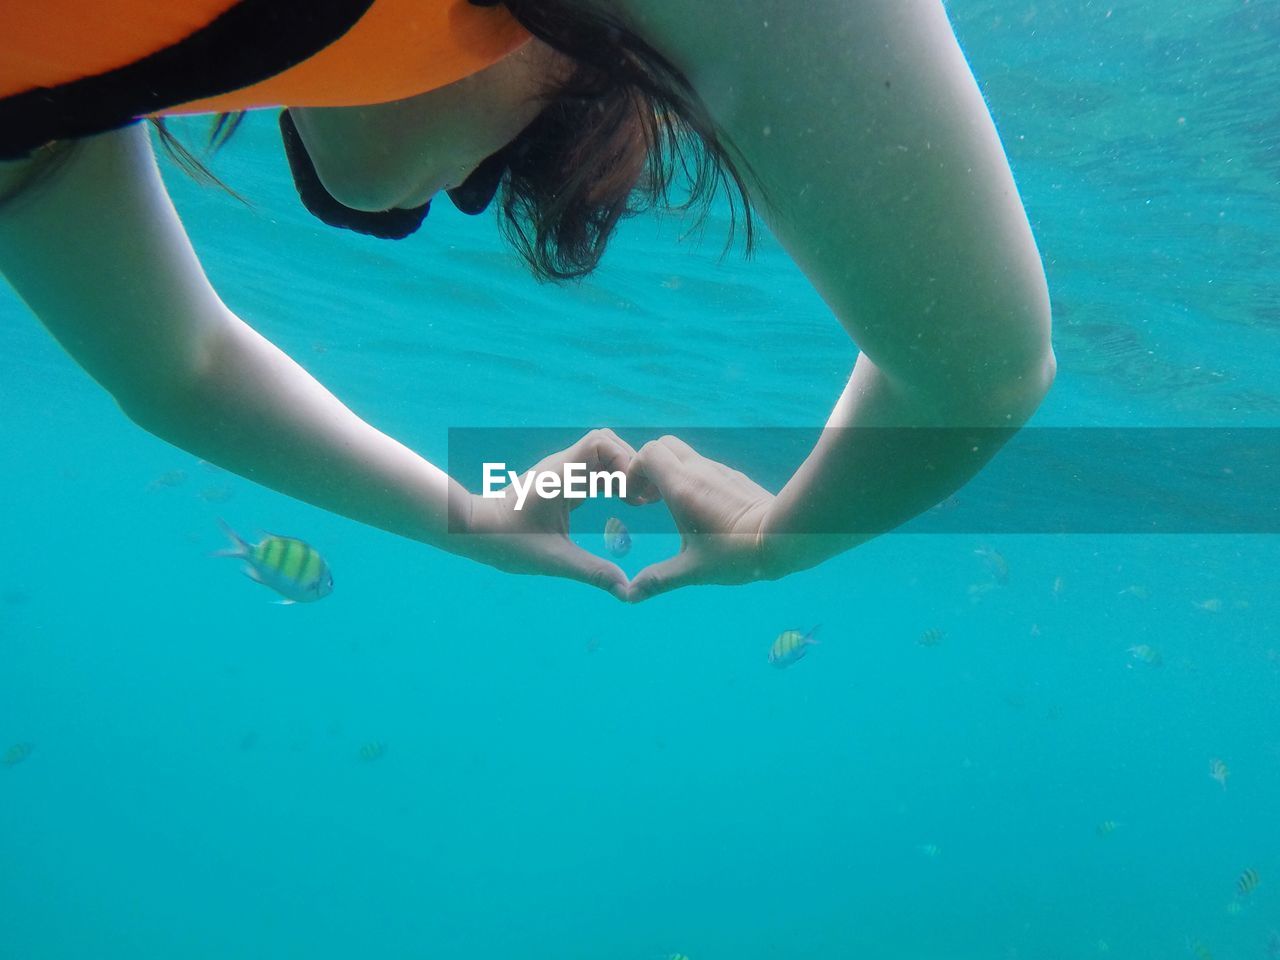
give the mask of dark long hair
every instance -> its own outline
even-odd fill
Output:
[[[753,247],[754,231],[749,197],[740,165],[687,78],[665,57],[610,14],[559,0],[502,0],[516,19],[533,35],[572,59],[577,66],[546,108],[509,148],[509,167],[500,194],[502,230],[541,279],[568,279],[584,276],[596,267],[619,220],[657,205],[696,211],[700,221],[718,190],[725,186],[731,211],[729,245],[741,212],[747,251]],[[689,191],[679,204],[672,203],[672,187],[681,180]]]

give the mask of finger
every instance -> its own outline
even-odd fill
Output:
[[[599,428],[601,432],[605,434],[624,450],[627,457],[628,462],[636,456],[638,452],[631,444],[616,434],[616,432],[608,428]]]
[[[660,448],[665,450],[674,456],[675,460],[686,465],[705,459],[684,441],[672,435],[665,435],[652,442],[651,453],[655,452]],[[663,499],[664,495],[654,482],[640,474],[641,486],[645,487],[641,492],[641,498],[638,502],[647,503]]]
[[[701,455],[682,439],[673,435],[663,435],[657,442],[672,452],[682,462],[688,462],[703,459]]]
[[[615,598],[625,601],[629,599],[628,589],[629,583],[626,574],[614,564],[579,547],[567,540],[562,540],[552,553],[550,567],[546,572],[591,585],[612,594]]]
[[[545,457],[529,468],[534,471],[560,473],[566,463],[584,463],[589,470],[603,467],[624,470],[634,455],[624,452],[622,442],[614,436],[610,436],[612,431],[592,430],[569,446]]]
[[[662,500],[662,495],[656,486],[646,476],[638,475],[633,479],[629,474],[627,484],[627,495],[625,499],[626,503],[637,506],[654,503]]]
[[[628,589],[627,598],[632,603],[641,602],[657,595],[699,582],[697,572],[697,562],[690,551],[683,551],[675,556],[646,567],[631,581]]]
[[[619,442],[624,444],[626,449],[630,451],[630,458],[626,466],[627,482],[627,495],[624,502],[633,505],[644,505],[660,501],[662,496],[655,484],[640,471],[631,471],[639,455],[637,450],[619,438]]]
[[[627,472],[628,487],[634,482],[638,484],[651,483],[663,499],[683,475],[684,471],[682,463],[675,453],[660,441],[650,441],[641,448]]]
[[[610,429],[602,428],[592,431],[576,446],[580,446],[593,457],[592,461],[605,469],[627,473],[638,455],[636,449]],[[636,483],[628,476],[624,501],[635,506],[658,501],[661,497],[655,486],[645,478]]]
[[[611,429],[602,428],[590,431],[571,448],[566,459],[576,462],[585,462],[589,468],[595,467],[611,470],[625,471],[637,454],[636,450],[624,441]]]

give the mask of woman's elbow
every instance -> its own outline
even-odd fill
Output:
[[[1028,420],[1048,394],[1056,377],[1057,363],[1052,344],[1052,319],[1049,293],[1042,273],[1037,270],[1035,280],[1030,283],[1031,292],[1014,312],[1013,331],[1008,339],[1013,348],[999,352],[1003,355],[1007,372],[1001,392],[1015,420],[1021,414],[1019,422]]]
[[[141,363],[137,358],[125,368],[114,372],[106,386],[121,411],[138,426],[173,443],[173,433],[193,421],[206,417],[218,390],[218,365],[224,361],[231,338],[231,325],[226,322],[230,314],[220,311],[195,326],[191,333],[179,342],[166,344]]]
[[[945,376],[937,378],[941,394],[938,399],[953,417],[994,426],[1020,426],[1029,420],[1047,396],[1056,376],[1057,364],[1050,337],[1047,297],[1045,306],[1013,308],[977,336],[961,336],[944,363]]]
[[[207,338],[190,344],[187,349],[171,351],[164,363],[133,364],[128,371],[104,383],[119,409],[136,425],[162,439],[181,446],[183,437],[188,435],[194,423],[207,420],[213,406],[214,388],[211,372],[211,344]]]
[[[1056,377],[1057,363],[1051,344],[1046,343],[1043,349],[1026,357],[1019,363],[1010,367],[1007,376],[994,392],[996,411],[1012,424],[1020,425],[1030,419],[1046,397]]]
[[[179,375],[165,378],[149,379],[144,383],[134,383],[125,388],[110,391],[118,408],[133,424],[161,439],[172,442],[181,424],[189,420],[192,407],[193,384]]]

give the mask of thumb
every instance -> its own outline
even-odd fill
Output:
[[[683,550],[676,555],[648,566],[638,573],[629,585],[627,596],[629,602],[636,603],[678,588],[691,585],[697,582],[697,563],[692,552],[688,550]]]
[[[548,568],[543,572],[575,580],[602,589],[622,601],[628,600],[628,579],[625,573],[616,565],[579,547],[568,540],[562,540],[553,551]]]

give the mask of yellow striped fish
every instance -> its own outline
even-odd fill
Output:
[[[12,744],[3,755],[3,762],[5,766],[15,766],[29,757],[33,749],[33,744],[25,742]]]
[[[256,546],[249,544],[224,522],[220,521],[224,530],[235,547],[217,552],[214,556],[238,558],[245,561],[244,573],[250,578],[283,596],[281,604],[315,601],[328,595],[333,589],[333,576],[321,555],[311,546],[300,540],[267,534]]]
[[[1117,830],[1121,824],[1112,820],[1105,820],[1098,824],[1096,828],[1096,832],[1098,836],[1108,836]]]
[[[1246,868],[1238,878],[1236,886],[1238,896],[1242,898],[1248,897],[1259,886],[1260,878],[1258,872],[1252,868]]]
[[[816,626],[806,634],[802,634],[799,630],[787,630],[780,634],[771,647],[768,658],[769,662],[777,668],[784,668],[793,664],[804,657],[807,652],[808,646],[820,642],[815,638],[819,627]]]
[[[359,758],[364,762],[371,762],[382,759],[385,755],[386,751],[386,744],[381,741],[372,741],[362,745],[358,752]]]
[[[1194,938],[1188,937],[1186,942],[1188,951],[1199,960],[1213,960],[1213,954],[1204,943]]]

